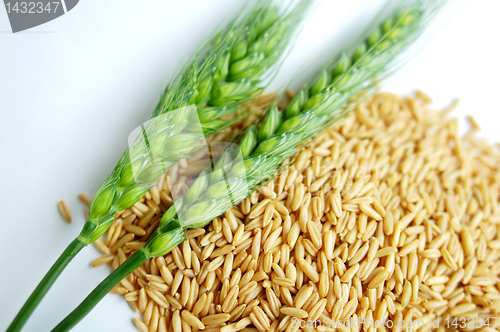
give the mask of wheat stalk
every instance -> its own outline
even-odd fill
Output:
[[[429,5],[429,1],[418,1],[398,8],[351,53],[346,52],[335,62],[334,66],[329,66],[323,71],[312,85],[305,86],[284,112],[279,112],[277,107],[272,107],[264,120],[257,129],[250,130],[241,143],[244,162],[228,162],[235,158],[228,153],[220,158],[220,162],[211,170],[214,177],[203,174],[195,182],[184,199],[171,208],[165,213],[157,230],[150,238],[144,247],[135,253],[109,276],[69,315],[57,327],[53,331],[67,331],[86,315],[116,284],[149,258],[164,255],[185,239],[185,229],[190,228],[201,227],[224,211],[235,202],[239,202],[260,183],[276,174],[281,164],[297,152],[300,144],[305,142],[327,126],[338,120],[340,115],[351,109],[354,102],[347,102],[360,93],[367,90],[371,85],[372,80],[392,69],[389,65],[396,55],[400,53],[416,38],[426,22],[440,6]]]
[[[244,111],[243,103],[254,98],[264,88],[260,82],[266,73],[272,73],[272,69],[282,55],[292,36],[293,31],[297,28],[312,0],[299,0],[287,11],[273,4],[271,0],[263,0],[258,2],[250,12],[243,11],[239,17],[209,40],[184,67],[179,74],[166,88],[152,116],[153,120],[161,115],[188,105],[195,105],[204,134],[208,135],[217,132],[230,125],[239,119],[238,114]],[[136,184],[129,151],[127,150],[117,164],[112,172],[99,188],[91,201],[88,213],[88,218],[80,234],[66,249],[45,276],[16,316],[7,330],[8,332],[19,331],[63,269],[82,248],[96,240],[109,228],[116,212],[131,207],[149,190],[152,185]],[[160,141],[170,149],[175,148],[174,142],[181,144],[191,138],[178,135],[171,137],[178,132],[171,131]],[[177,160],[171,156],[171,162],[179,160],[183,155],[178,155]],[[227,118],[233,114],[232,120]]]

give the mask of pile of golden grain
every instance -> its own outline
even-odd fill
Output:
[[[418,92],[415,99],[379,93],[333,129],[316,140],[299,154],[295,165],[204,228],[189,231],[187,240],[164,257],[151,259],[121,282],[113,291],[123,295],[133,310],[142,314],[134,322],[140,331],[304,331],[335,331],[324,323],[364,318],[365,324],[336,327],[340,331],[404,330],[409,322],[420,320],[426,324],[418,330],[474,330],[495,331],[494,323],[500,312],[500,171],[500,155],[491,145],[475,136],[477,124],[470,118],[472,130],[463,138],[458,138],[458,120],[448,118],[447,112],[428,110],[429,98]],[[159,222],[161,214],[173,203],[168,191],[153,188],[133,207],[120,213],[104,238],[96,242],[96,247],[106,255],[93,262],[93,267],[109,263],[114,269],[144,244]],[[374,321],[391,321],[394,328],[375,326]],[[437,316],[442,318],[439,328],[429,325]],[[176,168],[174,176],[182,176],[183,168]],[[318,321],[315,329],[306,323]]]

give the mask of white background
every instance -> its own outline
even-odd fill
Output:
[[[12,35],[5,11],[0,8],[0,200],[2,204],[0,221],[0,330],[4,330],[44,274],[66,246],[79,232],[84,222],[84,206],[76,199],[79,192],[92,194],[111,170],[125,148],[128,134],[151,114],[163,89],[176,69],[223,19],[234,15],[243,4],[243,0],[135,0],[83,0],[69,13],[51,22],[24,32]],[[500,139],[498,98],[500,69],[498,60],[499,2],[495,0],[469,0],[462,3],[452,18],[442,25],[425,49],[404,74],[391,81],[386,90],[401,93],[422,89],[435,99],[436,108],[447,105],[457,96],[463,100],[455,115],[473,114],[483,127],[485,136],[496,142]],[[320,2],[271,88],[281,88],[300,71],[299,83],[303,81],[360,32],[382,3],[378,0],[325,0]],[[25,331],[48,331],[68,313],[110,272],[108,267],[91,269],[88,264],[100,254],[90,245],[75,259],[61,276],[26,326]],[[133,313],[121,296],[109,295],[73,330],[78,331],[136,331],[131,320],[138,315]],[[57,202],[63,198],[73,213],[73,224],[66,224],[57,208]]]

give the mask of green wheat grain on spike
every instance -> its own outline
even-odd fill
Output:
[[[244,199],[247,192],[254,190],[259,183],[273,177],[281,164],[299,150],[298,145],[308,140],[321,130],[334,123],[354,105],[349,103],[355,96],[371,88],[373,80],[391,71],[391,61],[417,38],[427,22],[438,10],[441,2],[423,0],[400,6],[380,25],[374,28],[371,32],[357,47],[342,54],[332,66],[327,66],[318,76],[314,83],[306,85],[290,104],[286,110],[281,113],[275,106],[271,108],[259,126],[251,129],[241,142],[244,161],[231,166],[229,173],[235,175],[231,178],[234,186],[230,187],[221,185],[221,178],[217,176],[191,188],[193,197],[200,197],[194,201],[186,200],[171,208],[164,214],[157,230],[149,239],[144,247],[136,252],[107,278],[69,315],[52,331],[67,331],[80,321],[119,281],[148,259],[166,254],[185,239],[185,229],[190,228],[202,227],[215,217],[223,213],[230,203],[227,198],[230,190],[234,201],[238,202]],[[215,172],[220,165],[215,165],[210,171]],[[179,215],[182,219],[182,226],[179,219]]]
[[[260,82],[273,72],[292,37],[293,32],[298,26],[307,8],[312,0],[298,0],[287,10],[274,5],[271,0],[259,0],[249,13],[245,10],[230,24],[222,29],[201,48],[166,88],[151,118],[194,104],[197,109],[197,113],[204,135],[208,135],[218,132],[236,122],[248,114],[242,104],[257,97],[265,86]],[[117,212],[133,206],[152,186],[154,176],[160,171],[152,166],[142,173],[144,182],[140,185],[136,183],[129,150],[121,158],[111,173],[98,189],[89,206],[88,219],[79,235],[66,249],[54,264],[28,299],[7,330],[10,332],[19,331],[58,276],[83,247],[96,240],[109,228]],[[174,136],[178,128],[171,127],[170,138],[158,136],[156,147],[169,146],[180,146],[191,138],[190,133]],[[181,160],[182,155],[178,155],[177,160],[172,153],[170,162]],[[163,173],[171,164],[164,162],[162,169]]]

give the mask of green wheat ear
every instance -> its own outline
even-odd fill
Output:
[[[183,69],[180,73],[166,89],[152,117],[192,104],[196,104],[199,118],[205,135],[218,132],[234,123],[233,119],[226,119],[231,115],[235,115],[245,110],[239,105],[253,98],[263,89],[260,83],[262,76],[272,69],[284,52],[303,16],[304,12],[310,4],[311,0],[303,0],[296,3],[295,7],[287,13],[280,13],[280,8],[272,5],[270,1],[260,1],[247,16],[239,17],[228,27],[218,32]],[[102,217],[132,207],[149,188],[141,183],[142,191],[137,188],[127,151],[117,165],[113,172],[98,190],[92,201],[89,211],[89,218],[87,222],[96,225],[86,229],[97,228],[101,234],[95,234],[86,232],[79,235],[82,241],[89,243],[89,237],[97,238],[106,232],[105,228],[99,227]],[[172,140],[183,140],[179,134],[170,140],[168,146],[173,145]],[[177,162],[170,157],[169,162]],[[186,142],[192,142],[187,137]]]
[[[305,85],[290,103],[284,111],[279,111],[276,105],[270,108],[261,121],[259,127],[250,128],[240,142],[246,173],[246,181],[241,183],[250,191],[263,181],[273,177],[281,164],[297,152],[299,144],[305,142],[326,127],[337,121],[351,109],[356,101],[355,97],[359,94],[370,90],[374,79],[382,77],[392,70],[395,65],[394,61],[419,35],[431,17],[437,12],[442,2],[422,0],[408,3],[399,7],[381,23],[373,28],[359,44],[341,53],[334,62],[321,70],[314,81]],[[183,220],[185,227],[200,227],[224,212],[228,205],[218,203],[220,209],[213,209],[214,198],[223,186],[218,178],[212,178],[208,186],[191,188],[193,196],[202,197],[195,202],[206,209],[191,209],[189,217],[196,221],[191,225]],[[241,196],[235,195],[235,200],[240,201],[246,197],[242,194]],[[201,214],[206,218],[204,223],[198,221]],[[153,235],[148,243],[155,242]],[[189,203],[182,208],[190,209]],[[163,220],[159,227],[159,233],[162,228]],[[149,243],[145,247],[147,251]]]
[[[288,10],[273,5],[271,0],[260,0],[249,10],[245,9],[230,24],[222,28],[203,45],[193,58],[189,60],[164,91],[151,119],[168,112],[190,105],[195,105],[205,135],[216,133],[236,122],[244,115],[245,109],[241,104],[256,97],[263,89],[264,85],[261,81],[276,71],[278,63],[312,0],[299,0]],[[130,207],[142,197],[150,187],[137,184],[134,177],[129,151],[126,151],[112,172],[99,188],[89,207],[89,217],[77,239],[75,239],[51,268],[17,315],[7,331],[12,332],[20,330],[57,277],[76,254],[86,245],[94,241],[107,231],[116,212]],[[167,142],[167,138],[160,135],[172,135],[177,132],[178,128],[172,127],[169,132],[162,132],[158,137],[159,142]],[[144,178],[151,181],[160,169],[148,168]],[[169,162],[174,162],[183,157],[170,157]],[[173,235],[169,241],[176,242],[179,237]],[[182,137],[177,137],[176,140],[182,141]]]

